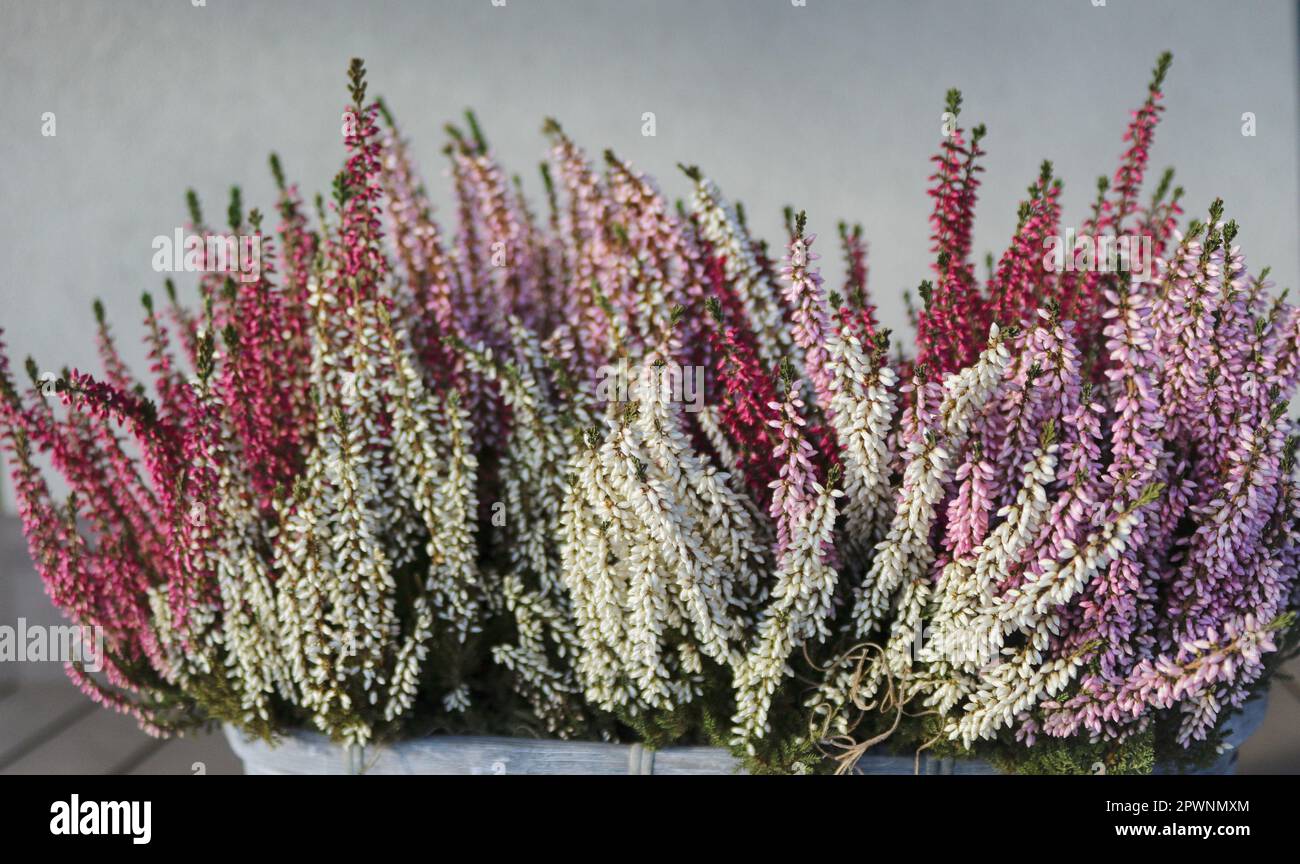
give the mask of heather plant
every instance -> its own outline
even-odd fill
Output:
[[[103,373],[43,374],[32,361],[23,387],[0,352],[0,421],[31,553],[54,603],[76,623],[104,628],[107,652],[101,674],[72,663],[68,672],[91,695],[162,735],[220,720],[259,736],[312,727],[350,744],[446,731],[729,745],[755,770],[847,769],[874,745],[984,755],[1013,770],[1148,770],[1156,760],[1204,758],[1293,641],[1300,542],[1290,400],[1300,371],[1300,313],[1248,270],[1221,201],[1181,231],[1182,194],[1167,171],[1145,204],[1140,199],[1169,60],[1164,54],[1126,134],[1120,169],[1103,181],[1081,235],[1148,237],[1151,279],[1103,266],[1053,267],[1044,253],[1061,234],[1060,181],[1045,162],[1029,187],[1009,246],[981,281],[970,258],[985,127],[962,128],[956,90],[931,180],[933,271],[919,287],[912,352],[879,325],[868,291],[867,246],[860,227],[839,226],[844,281],[828,291],[806,214],[790,209],[781,256],[752,236],[744,215],[698,167],[683,166],[691,197],[672,204],[646,175],[607,150],[600,170],[555,121],[546,121],[545,212],[536,213],[496,161],[473,114],[446,132],[455,229],[443,230],[388,106],[369,100],[362,64],[351,66],[345,167],[311,208],[274,158],[277,228],[233,193],[224,228],[210,225],[190,193],[198,305],[143,297],[152,382],[138,381],[122,362],[102,305],[95,305]],[[210,242],[254,235],[261,245],[255,274],[204,266]],[[703,370],[703,400],[686,405],[672,382],[682,369]],[[39,462],[46,459],[67,480],[68,501],[53,501]],[[608,369],[642,369],[626,392],[610,395]]]

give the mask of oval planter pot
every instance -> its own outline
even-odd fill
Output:
[[[656,751],[639,745],[497,737],[438,736],[367,747],[346,747],[332,743],[320,733],[300,732],[282,737],[275,745],[249,739],[229,725],[224,733],[249,774],[278,775],[341,774],[416,775],[465,774],[655,774],[678,775],[738,773],[738,761],[724,749],[708,747],[671,747]],[[1196,773],[1231,774],[1235,768],[1238,747],[1261,725],[1268,702],[1264,696],[1247,703],[1231,727],[1227,742],[1231,745],[1212,767]],[[920,774],[998,774],[993,765],[978,759],[933,759],[922,753],[919,764]],[[869,753],[859,762],[856,773],[880,775],[912,774],[918,770],[914,757]],[[1175,773],[1158,766],[1155,773]]]

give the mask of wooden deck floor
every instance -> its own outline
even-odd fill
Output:
[[[0,774],[242,774],[240,763],[219,733],[183,739],[158,740],[141,733],[132,719],[97,706],[68,683],[57,663],[0,664]],[[1245,774],[1300,774],[1300,660],[1290,665],[1291,677],[1274,681],[1266,721],[1242,749],[1238,770]],[[38,623],[57,623],[57,618],[44,596],[11,517],[0,517],[0,623],[14,626],[19,616]]]
[[[206,735],[194,738],[162,740],[149,737],[139,730],[134,720],[97,706],[68,683],[60,684],[51,682],[20,687],[0,698],[0,774],[242,774],[240,763],[220,735]]]

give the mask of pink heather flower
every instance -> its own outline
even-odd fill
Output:
[[[476,151],[466,144],[452,149],[456,173],[469,200],[461,205],[478,208],[472,220],[479,227],[473,237],[465,236],[463,243],[478,245],[474,250],[465,246],[467,266],[477,266],[484,297],[497,299],[487,304],[484,314],[492,316],[480,322],[485,328],[501,326],[509,315],[517,316],[528,327],[536,327],[542,306],[538,297],[531,251],[527,245],[525,224],[512,199],[512,191],[495,160],[485,151]]]
[[[672,316],[674,308],[699,307],[705,292],[702,256],[695,242],[694,233],[670,210],[666,201],[650,180],[607,151],[606,162],[609,167],[609,188],[617,209],[615,216],[628,244],[628,253],[635,262],[635,270],[632,274],[638,293],[635,301],[641,318],[650,322],[651,332],[642,334],[645,346],[651,350],[666,342],[673,327]],[[693,344],[696,334],[697,320],[693,317],[681,322],[682,332],[676,335],[679,344]]]
[[[293,420],[290,431],[298,433],[297,444],[304,443],[300,430],[313,428],[315,420],[315,406],[308,382],[311,364],[310,332],[312,324],[307,303],[314,259],[319,245],[319,238],[309,229],[296,186],[285,186],[278,159],[273,159],[272,166],[281,190],[278,208],[281,220],[278,230],[283,286],[275,290],[280,315],[279,330],[271,330],[271,336],[279,346],[278,360],[289,384],[285,389]]]
[[[805,406],[788,376],[784,383],[784,397],[765,406],[776,415],[766,423],[776,434],[772,457],[780,463],[779,476],[770,483],[772,494],[769,512],[776,526],[776,551],[778,556],[783,554],[791,540],[795,525],[804,520],[816,504],[819,484],[815,465],[816,451],[808,440],[806,432],[807,423],[802,414]]]
[[[792,333],[795,344],[804,351],[803,365],[816,393],[818,404],[825,406],[830,404],[830,375],[826,368],[827,352],[825,347],[826,319],[826,301],[822,291],[822,279],[818,268],[811,265],[821,257],[810,250],[817,235],[804,235],[803,226],[804,217],[801,212],[797,234],[789,245],[782,273],[786,280],[784,298],[791,311]]]
[[[990,514],[993,509],[989,489],[994,473],[993,465],[983,458],[983,450],[977,438],[971,446],[970,456],[960,464],[954,476],[957,487],[956,495],[950,500],[947,509],[947,523],[944,545],[953,558],[966,557],[987,535]]]
[[[1098,704],[1111,701],[1114,691],[1122,685],[1134,662],[1151,653],[1150,615],[1145,612],[1156,599],[1154,585],[1146,578],[1141,553],[1145,548],[1145,512],[1140,510],[1127,547],[1085,589],[1076,626],[1062,641],[1060,651],[1070,654],[1096,641],[1096,671],[1084,675],[1076,704],[1065,703],[1089,732],[1100,735],[1107,716],[1106,708]],[[1111,429],[1111,464],[1107,472],[1107,482],[1118,505],[1133,506],[1156,480],[1162,444],[1159,439],[1162,423],[1155,394],[1152,355],[1154,342],[1149,321],[1149,308],[1140,297],[1123,288],[1119,292],[1107,291],[1107,345],[1113,363],[1107,374],[1117,388],[1115,403],[1117,413]]]
[[[1102,491],[1101,418],[1104,408],[1093,400],[1090,387],[1084,387],[1069,409],[1062,413],[1062,440],[1057,471],[1058,494],[1047,517],[1045,528],[1033,545],[1026,548],[1022,560],[1029,566],[1025,577],[1032,580],[1042,577],[1047,562],[1058,561],[1066,551],[1079,545],[1098,517]],[[1020,580],[1014,577],[1007,582],[1007,587],[1017,587]],[[1073,380],[1077,386],[1078,374],[1076,369]]]
[[[875,308],[868,300],[867,288],[869,271],[867,261],[868,246],[863,236],[861,223],[850,229],[842,222],[839,227],[846,263],[846,274],[843,295],[846,302],[842,305],[832,302],[832,306],[839,306],[836,312],[845,324],[855,317],[858,321],[858,334],[863,344],[870,344],[874,339],[878,327]]]
[[[609,285],[606,227],[607,213],[611,206],[599,177],[592,169],[585,155],[563,132],[557,123],[549,121],[546,128],[554,142],[552,157],[560,184],[568,194],[569,204],[561,221],[562,232],[560,239],[565,249],[565,269],[570,275],[565,288],[564,305],[576,315],[576,334],[581,354],[593,368],[602,365],[611,357],[611,313],[604,308],[593,291],[605,292]]]

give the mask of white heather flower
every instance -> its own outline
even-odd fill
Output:
[[[937,428],[921,428],[907,445],[902,488],[899,493],[894,517],[887,536],[876,548],[877,554],[858,594],[853,613],[857,637],[866,637],[880,621],[898,591],[924,578],[934,557],[929,534],[951,470],[951,455],[964,443],[969,431],[969,421],[998,386],[1010,357],[995,324],[990,337],[990,347],[983,352],[975,364],[949,376],[945,382]],[[912,602],[924,602],[920,597],[911,597]]]
[[[573,696],[580,688],[570,664],[555,661],[573,655],[580,649],[568,594],[563,590],[562,513],[566,493],[565,474],[570,459],[569,448],[552,401],[541,376],[545,365],[536,336],[517,319],[511,318],[510,331],[518,362],[494,361],[488,351],[468,351],[466,356],[469,366],[491,376],[499,387],[502,399],[513,415],[499,472],[504,494],[505,523],[502,534],[512,572],[500,584],[505,611],[515,617],[516,643],[492,646],[493,659],[515,673],[521,692],[525,693],[538,716],[555,732],[571,732],[578,710]]]
[[[816,499],[813,508],[796,517],[788,544],[779,557],[775,584],[758,626],[758,632],[736,675],[738,709],[734,718],[734,743],[752,748],[754,739],[763,737],[769,729],[768,716],[772,697],[783,678],[789,674],[788,660],[811,641],[823,639],[830,635],[828,623],[833,611],[832,600],[839,576],[828,561],[828,550],[833,546],[837,498],[843,494],[833,487],[833,482],[815,488]]]
[[[467,686],[461,685],[448,692],[443,698],[443,708],[449,713],[463,713],[470,707],[471,703],[470,693]]]
[[[781,323],[781,310],[776,289],[766,277],[754,253],[752,240],[714,182],[701,174],[696,181],[691,203],[693,212],[698,220],[703,238],[711,244],[715,253],[724,256],[727,279],[734,285],[756,339],[759,357],[766,368],[774,368],[782,357],[789,356],[792,342],[787,330]]]
[[[827,346],[832,395],[829,415],[837,436],[844,470],[845,516],[844,542],[850,558],[863,558],[877,532],[889,521],[893,456],[890,447],[890,437],[895,408],[895,373],[887,364],[883,345],[868,356],[857,337],[844,328],[833,326],[828,331]]]
[[[615,504],[613,489],[606,484],[595,447],[589,445],[573,456],[570,485],[563,503],[562,519],[564,567],[562,571],[570,596],[581,647],[576,663],[588,700],[608,711],[636,704],[637,690],[631,681],[636,661],[625,615],[627,581],[615,551],[627,548],[623,525],[626,513]]]

